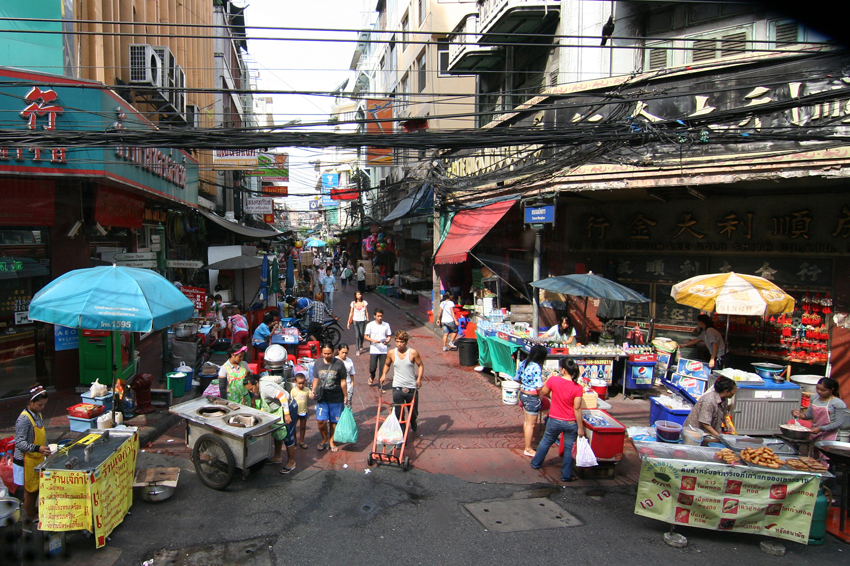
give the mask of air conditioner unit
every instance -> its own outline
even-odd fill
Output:
[[[162,90],[160,92],[161,96],[166,100],[170,100],[173,84],[172,74],[174,65],[176,64],[174,56],[169,47],[165,46],[153,46],[154,52],[159,56],[161,63],[160,81],[159,86]]]
[[[130,44],[130,70],[129,83],[133,84],[150,86],[157,88],[161,87],[162,64],[161,60],[155,51],[153,47],[147,44]]]
[[[200,114],[197,105],[191,104],[186,104],[186,120],[188,127],[196,129],[200,127]]]
[[[169,98],[174,108],[179,119],[185,120],[186,116],[186,93],[185,89],[186,85],[186,74],[179,65],[175,65],[173,71],[173,89]]]

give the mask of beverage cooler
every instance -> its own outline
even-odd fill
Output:
[[[779,425],[786,423],[791,416],[791,411],[800,408],[802,396],[802,390],[796,384],[785,382],[776,382],[767,378],[763,384],[739,381],[731,414],[738,435],[772,435],[780,432]]]
[[[125,380],[135,373],[134,336],[133,332],[121,332],[86,330],[82,330],[79,343],[80,383],[87,385],[93,383],[96,379],[102,384],[111,385],[113,377],[113,364],[117,369],[116,379]]]

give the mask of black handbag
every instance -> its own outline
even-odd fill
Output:
[[[314,399],[317,403],[321,401],[323,397],[324,392],[324,388],[321,383],[320,383],[318,387],[316,389],[314,393]]]

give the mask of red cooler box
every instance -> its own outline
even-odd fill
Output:
[[[587,436],[594,454],[599,462],[619,462],[623,456],[626,427],[603,410],[594,409],[592,410],[583,410],[583,418]],[[563,457],[563,435],[561,435],[559,443],[559,455]]]

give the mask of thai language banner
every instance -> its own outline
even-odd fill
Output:
[[[635,509],[636,514],[674,524],[714,530],[760,534],[807,544],[816,498],[820,484],[819,476],[798,472],[763,471],[752,467],[645,458],[642,465]]]
[[[57,532],[84,530],[90,530],[92,523],[92,512],[89,488],[90,484],[89,472],[82,471],[46,470],[41,473],[39,485],[39,529],[44,531]]]
[[[139,445],[138,434],[134,434],[132,438],[122,443],[118,450],[109,457],[94,471],[91,496],[94,520],[94,529],[97,549],[106,544],[106,538],[123,519],[132,504],[132,488]]]

